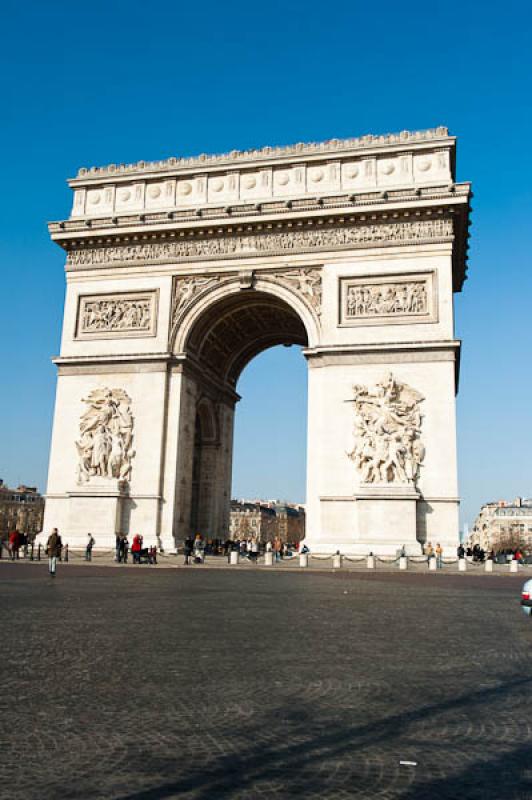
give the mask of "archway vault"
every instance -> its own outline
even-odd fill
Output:
[[[174,352],[190,356],[219,379],[234,387],[243,369],[260,352],[276,345],[298,345],[306,347],[315,345],[319,338],[319,325],[316,315],[301,298],[285,287],[267,278],[255,281],[253,288],[242,288],[238,281],[226,281],[214,288],[209,287],[198,293],[179,319],[174,332]]]

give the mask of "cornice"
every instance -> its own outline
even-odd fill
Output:
[[[360,137],[344,139],[333,139],[322,142],[300,143],[283,146],[267,146],[262,148],[242,151],[234,150],[228,153],[209,155],[205,154],[189,157],[176,157],[150,162],[140,161],[130,164],[111,164],[99,167],[80,168],[77,176],[69,181],[72,186],[94,180],[99,182],[103,178],[114,178],[126,175],[130,177],[164,173],[189,168],[200,169],[212,167],[246,163],[268,162],[287,158],[332,155],[336,156],[346,151],[374,151],[429,143],[434,144],[440,142],[448,144],[454,143],[455,139],[449,136],[447,127],[440,126],[436,128],[418,131],[406,131],[381,135],[368,134]]]

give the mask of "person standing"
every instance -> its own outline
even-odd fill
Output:
[[[85,560],[89,562],[92,560],[92,550],[95,543],[95,541],[91,533],[88,533],[88,539],[85,552]]]
[[[136,534],[133,539],[133,542],[131,547],[131,551],[133,556],[133,562],[139,564],[140,564],[140,558],[142,547],[142,537],[138,534]]]
[[[438,542],[435,549],[436,559],[436,565],[439,570],[443,567],[443,549],[440,543]]]
[[[54,528],[47,542],[47,551],[49,568],[49,572],[52,577],[55,577],[56,571],[57,558],[60,557],[62,546],[62,541],[57,528]]]
[[[125,564],[127,563],[128,550],[129,544],[126,534],[122,534],[120,538],[119,553],[119,561]]]
[[[189,566],[190,561],[190,557],[193,551],[193,540],[189,535],[184,541],[183,553],[184,555],[184,564]]]
[[[251,538],[250,551],[250,557],[253,563],[257,563],[259,552],[259,545],[256,537]]]
[[[434,555],[434,549],[431,542],[430,541],[425,544],[424,552],[427,558],[427,562],[430,566],[430,560]]]
[[[12,561],[18,558],[19,535],[17,530],[13,530],[9,535],[9,545],[10,557]]]

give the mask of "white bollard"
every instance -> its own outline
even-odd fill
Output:
[[[408,564],[407,557],[403,556],[402,555],[399,559],[399,569],[402,570],[406,570],[408,566]]]
[[[437,569],[437,559],[434,557],[430,557],[429,560],[429,570],[434,571]]]
[[[304,568],[308,567],[308,554],[306,553],[301,553],[299,556],[299,565]]]
[[[493,560],[491,559],[487,559],[485,562],[485,571],[488,572],[493,572]]]
[[[510,572],[513,573],[517,573],[518,571],[518,567],[519,565],[517,560],[513,559],[512,560],[510,563]]]
[[[271,551],[266,551],[264,555],[264,562],[265,566],[272,566],[273,564],[273,552]]]
[[[368,555],[367,560],[367,568],[370,569],[375,569],[375,557],[372,555]]]
[[[341,568],[342,564],[342,559],[341,555],[338,553],[334,555],[333,556],[332,563],[332,567],[333,569],[337,569]]]
[[[230,565],[237,565],[239,562],[239,555],[238,551],[234,550],[233,549],[230,553]]]
[[[458,570],[461,571],[465,572],[467,569],[467,563],[465,558],[460,558],[458,562]]]

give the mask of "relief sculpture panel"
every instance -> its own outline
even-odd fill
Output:
[[[414,322],[436,322],[437,304],[435,298],[435,282],[433,272],[410,276],[382,276],[374,278],[362,277],[341,279],[340,318],[340,325],[364,325],[395,322],[403,323]]]
[[[354,397],[352,401],[355,413],[354,428],[354,448],[347,455],[356,465],[363,484],[392,484],[415,485],[425,456],[425,448],[421,439],[422,417],[420,405],[425,398],[418,391],[397,379],[390,373],[372,388],[360,385],[353,386]]]
[[[138,293],[84,296],[79,297],[79,304],[76,333],[76,338],[108,338],[156,335],[157,292],[153,291],[145,293]]]

